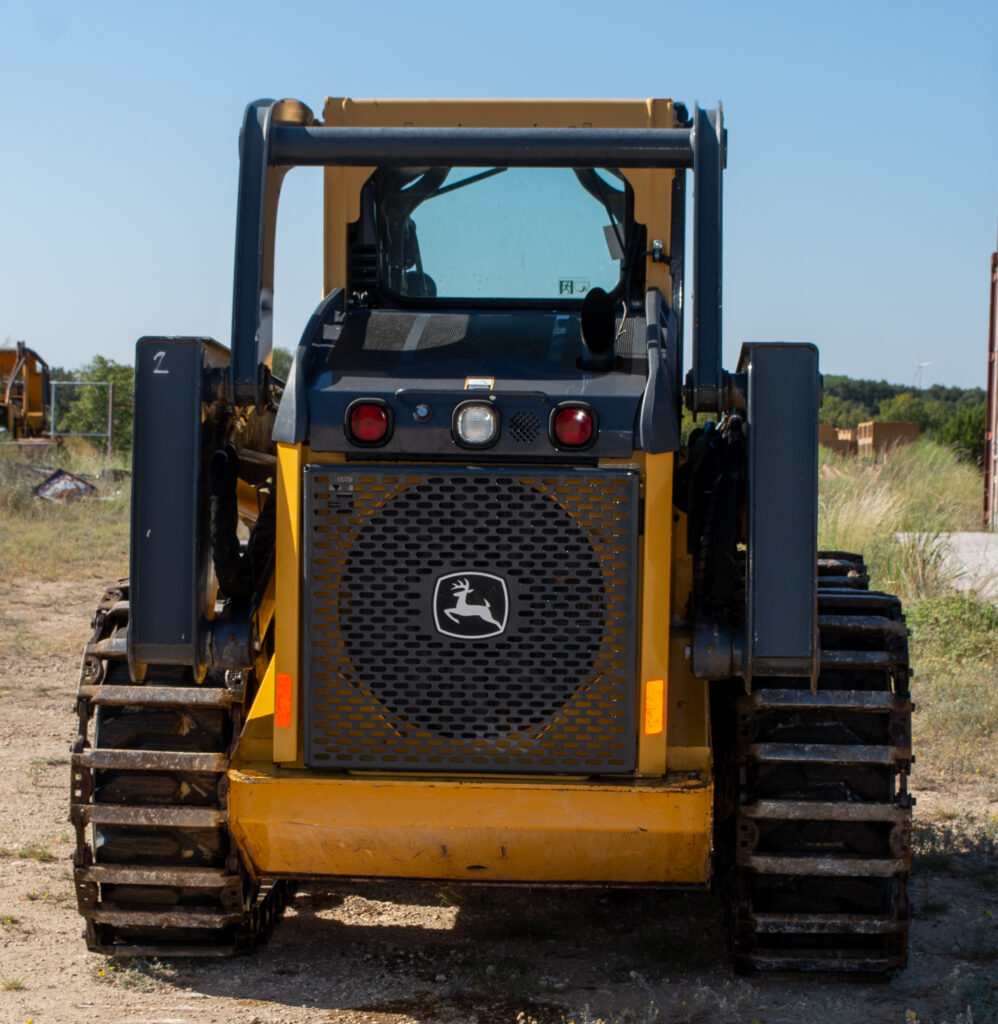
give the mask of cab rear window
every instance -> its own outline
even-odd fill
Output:
[[[592,287],[612,292],[622,284],[624,257],[634,232],[629,220],[630,188],[619,171],[557,168],[437,168],[379,169],[374,178],[381,286],[389,293],[407,299],[473,299],[581,300]]]

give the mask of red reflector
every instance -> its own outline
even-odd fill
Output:
[[[275,724],[282,728],[290,728],[291,724],[292,700],[292,676],[287,673],[276,673],[275,709]]]
[[[353,408],[350,413],[350,432],[355,440],[364,443],[372,443],[384,439],[388,429],[388,414],[384,406],[373,403],[360,403]]]
[[[554,434],[559,444],[568,447],[578,447],[589,442],[593,433],[593,421],[592,414],[586,409],[575,407],[570,407],[561,410],[556,413],[554,425]]]

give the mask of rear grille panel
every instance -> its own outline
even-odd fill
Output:
[[[638,483],[637,473],[582,470],[443,469],[439,467],[311,467],[306,468],[306,758],[309,766],[333,769],[611,774],[633,773],[635,765],[635,589],[637,573]]]

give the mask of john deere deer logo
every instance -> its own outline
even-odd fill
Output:
[[[461,639],[482,639],[499,635],[505,630],[508,617],[509,599],[505,581],[500,576],[478,572],[458,572],[439,577],[436,582],[433,599],[434,624],[440,633]]]

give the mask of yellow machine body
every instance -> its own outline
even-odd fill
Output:
[[[497,884],[702,887],[717,879],[735,969],[887,975],[906,963],[911,863],[911,709],[905,618],[898,598],[871,589],[862,555],[817,549],[819,373],[816,347],[802,342],[747,342],[732,373],[722,369],[722,178],[728,145],[722,112],[665,101],[363,101],[327,99],[320,121],[298,100],[250,102],[242,120],[231,349],[205,337],[143,337],[136,345],[130,578],[104,593],[82,661],[72,762],[73,881],[89,950],[115,956],[234,955],[263,942],[301,879]],[[280,180],[295,166],[323,167],[321,292],[285,374],[273,375],[274,259]],[[692,170],[692,246],[686,248],[687,170]],[[689,374],[682,354],[686,305],[692,325]],[[682,408],[707,419],[683,436]]]
[[[13,440],[25,440],[44,436],[46,428],[46,411],[48,407],[47,382],[47,365],[36,352],[19,342],[14,349],[0,349],[0,428],[5,429]]]
[[[673,505],[674,455],[634,452],[631,459],[600,460],[600,467],[637,471],[644,519],[660,525],[638,540],[638,646],[633,683],[637,710],[636,771],[626,776],[333,772],[306,767],[303,758],[304,503],[302,478],[306,468],[343,463],[343,454],[311,451],[304,445],[277,445],[276,567],[273,608],[276,651],[253,703],[229,771],[229,827],[252,871],[259,877],[331,876],[544,883],[705,884],[709,876],[713,798],[707,684],[690,675],[689,636],[669,626],[674,610],[686,608],[693,570],[686,549],[685,518]],[[643,128],[673,125],[672,101],[360,101],[328,99],[324,111],[324,125]],[[374,168],[326,167],[324,294],[347,283],[347,226],[358,218],[360,190]],[[635,218],[648,226],[648,237],[669,239],[673,170],[626,170],[633,191]],[[668,288],[668,263],[647,259],[646,287]]]

